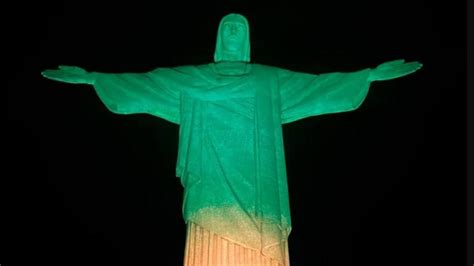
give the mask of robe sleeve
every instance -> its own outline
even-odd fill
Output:
[[[180,93],[190,80],[189,75],[178,68],[158,68],[152,71],[144,73],[123,73],[119,74],[93,73],[97,76],[93,85],[97,94],[101,100],[110,111],[117,114],[131,114],[144,113],[153,115],[164,119],[175,124],[179,124],[180,120]]]
[[[278,84],[280,89],[281,103],[281,117],[282,123],[288,123],[311,116],[355,110],[360,106],[367,95],[370,84],[368,80],[370,69],[366,69],[354,72],[342,73],[337,72],[318,75],[290,71],[283,69],[279,69],[278,76]]]

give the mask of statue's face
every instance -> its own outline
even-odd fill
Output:
[[[250,62],[250,51],[249,28],[247,20],[245,17],[239,14],[231,13],[222,18],[219,24],[217,37],[216,48],[214,55],[214,62],[231,61]]]
[[[236,21],[228,21],[223,24],[223,48],[228,51],[233,52],[237,51],[241,49],[244,43],[246,30],[245,26],[243,23]]]

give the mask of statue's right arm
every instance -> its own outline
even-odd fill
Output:
[[[87,71],[79,67],[71,66],[59,66],[58,69],[49,69],[41,72],[42,76],[46,77],[46,78],[62,82],[70,83],[75,84],[90,84],[90,85],[94,84],[96,77],[95,73]]]
[[[92,86],[99,97],[108,109],[117,114],[129,114],[146,113],[160,117],[173,123],[179,124],[180,118],[180,90],[193,82],[189,75],[179,71],[169,68],[160,68],[144,73],[111,73],[89,72],[79,67],[67,66],[61,66],[57,69],[44,70],[41,74],[46,78],[62,82],[77,84],[88,84]]]

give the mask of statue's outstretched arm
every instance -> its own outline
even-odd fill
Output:
[[[180,119],[180,91],[194,82],[181,70],[177,70],[172,68],[159,68],[143,73],[111,73],[89,72],[79,67],[69,66],[59,66],[59,69],[54,69],[46,70],[41,73],[46,78],[57,81],[75,84],[88,84],[92,86],[101,100],[110,111],[119,114],[128,114],[147,113],[164,119],[174,123],[179,123]]]
[[[374,69],[372,69],[369,75],[368,80],[372,82],[373,81],[380,81],[393,79],[405,76],[410,74],[416,71],[422,67],[421,63],[416,61],[407,63],[402,59],[396,60],[383,63],[378,66]]]
[[[71,66],[59,66],[58,69],[49,69],[40,73],[46,78],[62,82],[70,83],[75,84],[94,84],[96,78],[94,72],[89,72],[79,67]]]
[[[415,61],[406,63],[405,60],[395,60],[381,64],[373,69],[369,68],[358,71],[342,73],[342,72],[328,73],[317,75],[281,70],[278,78],[281,98],[282,123],[289,123],[306,117],[326,114],[350,111],[357,109],[362,103],[367,95],[371,82],[387,80],[398,78],[413,73],[422,67],[421,63]]]

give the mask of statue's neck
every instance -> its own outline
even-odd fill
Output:
[[[220,75],[244,75],[249,73],[251,69],[251,64],[247,62],[239,61],[222,61],[212,64],[212,65],[215,72]]]

